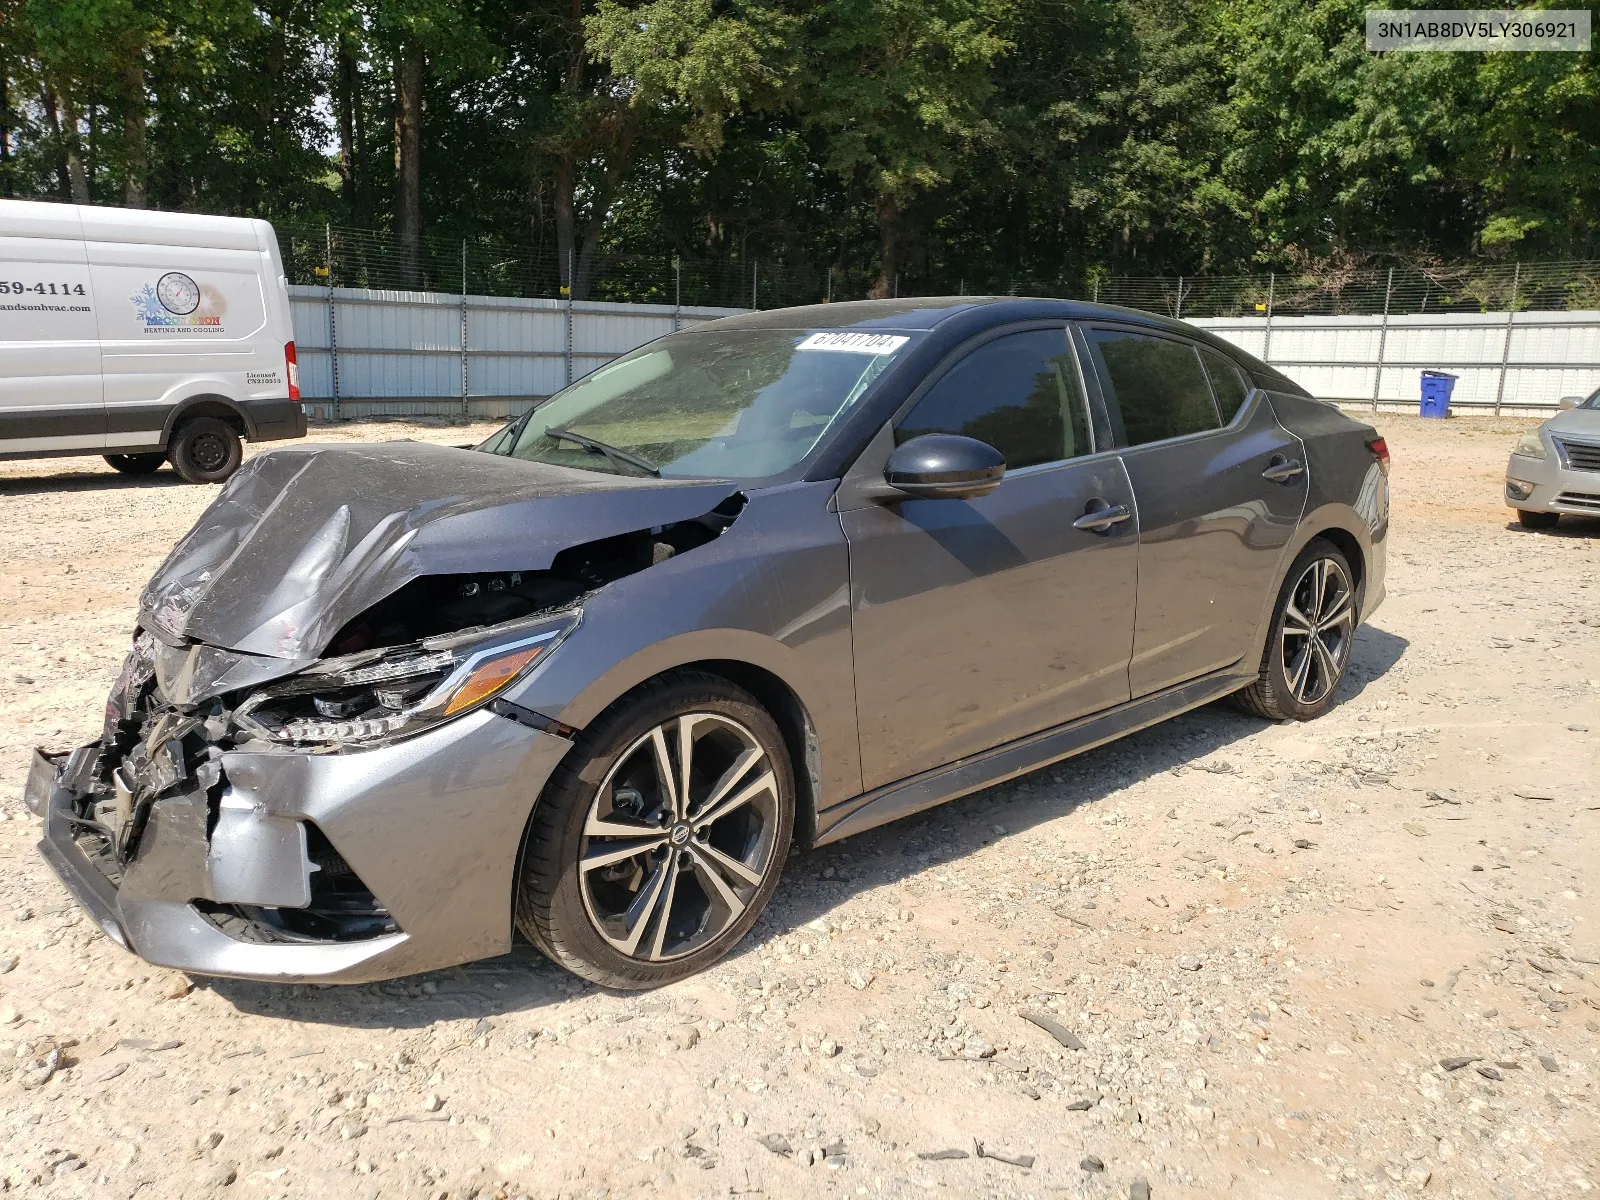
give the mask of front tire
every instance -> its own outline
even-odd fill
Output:
[[[1529,510],[1517,510],[1518,522],[1523,528],[1531,530],[1548,530],[1556,527],[1558,523],[1560,514],[1553,512],[1549,512]]]
[[[113,469],[123,474],[138,476],[151,474],[158,470],[167,460],[166,454],[159,452],[139,454],[107,454],[102,457]]]
[[[216,417],[198,417],[181,424],[172,440],[168,455],[174,469],[186,482],[197,484],[223,482],[237,470],[242,461],[243,448],[238,432],[226,422]]]
[[[1348,666],[1359,610],[1359,600],[1348,561],[1336,545],[1316,538],[1299,554],[1289,570],[1275,608],[1258,680],[1233,696],[1236,704],[1248,713],[1270,720],[1310,720],[1322,714],[1330,705]]]
[[[794,775],[784,740],[774,720],[748,693],[717,675],[681,670],[644,684],[585,729],[546,787],[529,822],[521,859],[515,907],[518,928],[551,959],[586,979],[611,988],[640,989],[661,986],[699,972],[728,953],[754,924],[777,885],[793,834]]]

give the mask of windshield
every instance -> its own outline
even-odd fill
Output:
[[[1585,409],[1600,409],[1600,389],[1596,389],[1596,391],[1590,394],[1578,407]]]
[[[789,330],[728,330],[678,333],[627,354],[570,386],[532,411],[524,424],[493,436],[481,449],[539,462],[624,474],[751,479],[777,476],[800,462],[919,334]]]

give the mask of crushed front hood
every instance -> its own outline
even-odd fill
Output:
[[[303,662],[317,657],[344,624],[411,580],[425,575],[542,570],[565,547],[701,516],[737,490],[732,483],[634,478],[577,470],[424,443],[287,447],[261,455],[242,466],[169,556],[140,597],[141,624],[170,644],[198,642],[248,655]],[[197,674],[228,673],[222,664],[207,664]]]

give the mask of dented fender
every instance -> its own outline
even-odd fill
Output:
[[[739,518],[713,542],[607,585],[585,599],[583,622],[541,668],[506,693],[506,699],[564,724],[582,728],[619,697],[646,680],[671,669],[697,663],[733,662],[773,676],[797,699],[817,738],[816,802],[824,807],[861,791],[848,580],[848,549],[837,514],[827,510],[834,480],[751,490]]]

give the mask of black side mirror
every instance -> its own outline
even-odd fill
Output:
[[[972,499],[987,495],[997,488],[1006,471],[1003,455],[993,447],[978,440],[958,435],[930,434],[915,438],[896,448],[888,457],[884,478],[893,489],[920,498]]]

